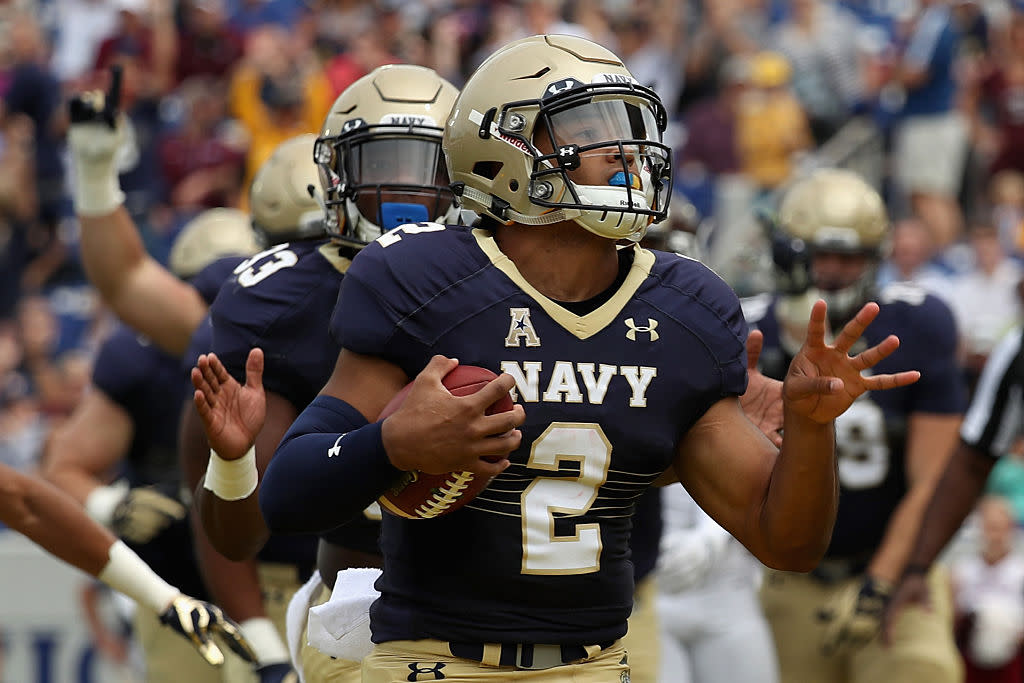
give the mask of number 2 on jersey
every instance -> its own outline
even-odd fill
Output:
[[[522,573],[548,575],[582,574],[598,570],[602,544],[599,523],[575,524],[575,536],[559,536],[555,534],[555,513],[577,516],[586,513],[595,502],[598,488],[606,482],[611,460],[612,445],[597,423],[568,423],[556,422],[551,424],[533,444],[527,465],[532,468],[557,471],[563,461],[579,461],[580,473],[576,478],[539,477],[528,486],[522,495],[521,507],[523,543]]]

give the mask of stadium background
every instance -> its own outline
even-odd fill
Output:
[[[1024,245],[1024,5],[1004,0],[939,2],[920,0],[479,0],[3,0],[0,4],[0,462],[33,472],[48,433],[69,414],[87,386],[93,353],[111,328],[112,319],[86,281],[76,255],[77,226],[70,204],[66,142],[66,100],[75,92],[104,85],[109,64],[125,65],[125,102],[132,129],[119,163],[128,206],[152,254],[163,261],[180,226],[205,207],[245,205],[248,179],[277,143],[300,132],[316,132],[332,99],[355,79],[383,63],[406,62],[428,65],[459,86],[484,56],[509,40],[536,33],[572,33],[592,38],[619,53],[639,80],[656,88],[669,110],[676,166],[671,221],[657,236],[672,248],[693,248],[744,296],[772,290],[770,247],[759,222],[787,182],[817,166],[841,166],[860,171],[885,194],[896,227],[892,250],[879,274],[882,281],[913,280],[948,300],[961,327],[964,371],[971,379],[998,338],[1022,318],[1017,289]],[[13,534],[0,531],[0,680],[15,683],[132,680],[132,648],[119,640],[125,605]],[[951,89],[955,96],[923,103],[958,124],[964,135],[948,140],[964,160],[954,187],[923,198],[902,182],[898,169],[917,164],[897,142],[913,113],[895,73],[928,6],[945,5],[952,41],[926,44],[928,78]],[[1010,485],[1000,492],[1017,502],[1018,523],[1024,518],[1024,489]],[[1000,481],[1012,481],[1021,460],[1010,458],[1000,465]],[[102,637],[92,624],[106,624]]]

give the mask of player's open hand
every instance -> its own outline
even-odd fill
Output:
[[[765,376],[758,368],[758,362],[763,345],[763,332],[753,329],[748,336],[746,344],[748,359],[748,382],[747,391],[739,398],[741,406],[749,419],[778,447],[782,442],[781,430],[783,426],[783,417],[782,382]]]
[[[250,351],[246,366],[246,383],[242,386],[230,375],[214,353],[201,355],[190,373],[194,389],[194,403],[203,422],[206,435],[212,449],[224,460],[233,460],[243,457],[253,445],[258,434],[263,426],[266,414],[266,399],[262,381],[264,357],[261,349],[255,348]]]
[[[866,303],[852,320],[844,326],[831,346],[825,342],[826,322],[826,303],[819,299],[812,309],[804,344],[792,361],[784,382],[783,395],[786,410],[818,423],[827,423],[839,416],[863,393],[900,387],[915,383],[920,377],[920,372],[913,371],[867,376],[861,374],[894,352],[899,346],[899,338],[892,334],[878,344],[854,356],[849,355],[850,350],[879,312],[879,306],[873,302]]]
[[[508,396],[515,383],[510,375],[502,374],[475,393],[464,396],[454,396],[444,387],[443,378],[458,365],[458,361],[438,355],[415,378],[411,389],[399,408],[383,422],[382,434],[388,455],[395,466],[406,471],[416,470],[431,474],[440,474],[453,471],[467,471],[487,476],[496,475],[508,466],[507,456],[520,445],[521,434],[517,428],[525,421],[525,410],[517,403],[511,411],[487,415],[486,411],[491,405]]]

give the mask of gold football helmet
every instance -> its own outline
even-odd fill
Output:
[[[324,198],[327,231],[335,239],[350,246],[361,247],[399,225],[426,221],[455,222],[457,214],[441,149],[442,127],[459,91],[434,71],[425,67],[403,64],[382,66],[356,81],[338,96],[326,118],[316,144],[315,157]]]
[[[839,169],[820,169],[792,184],[782,197],[776,218],[776,225],[784,235],[783,245],[776,244],[775,262],[789,281],[802,283],[801,290],[809,286],[816,287],[829,307],[829,317],[835,323],[845,321],[871,297],[879,263],[888,244],[889,220],[883,199],[875,189],[856,173]],[[813,261],[817,253],[861,254],[867,257],[867,265],[853,283],[826,282],[814,275]],[[794,289],[791,294],[801,294]]]
[[[317,184],[317,170],[312,158],[316,136],[312,134],[304,134],[289,139],[277,146],[271,155],[257,172],[250,186],[250,209],[252,213],[253,228],[259,236],[264,247],[288,241],[311,239],[326,235],[323,219],[323,210],[315,195]]]
[[[169,269],[181,278],[190,279],[212,262],[227,256],[250,256],[261,250],[247,213],[231,208],[213,208],[202,212],[188,222],[179,233],[174,242],[169,257]]]
[[[456,194],[460,194],[464,207],[502,221],[542,226],[571,219],[604,238],[640,240],[649,224],[665,219],[671,190],[670,149],[661,142],[667,122],[666,112],[656,93],[637,82],[616,55],[589,40],[564,35],[539,35],[512,42],[488,58],[467,81],[455,105],[444,132],[444,149]],[[607,177],[584,185],[574,171],[594,157],[607,161]]]

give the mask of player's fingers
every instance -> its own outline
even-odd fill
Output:
[[[207,383],[203,374],[199,366],[198,365],[190,370],[190,379],[194,388],[199,391],[206,392],[210,390],[209,384]]]
[[[834,348],[846,354],[861,336],[864,331],[877,316],[880,310],[878,304],[874,302],[868,302],[861,308],[851,321],[844,325],[837,337],[834,344]]]
[[[210,366],[215,375],[218,382],[222,385],[228,383],[231,378],[224,365],[215,354],[211,352],[209,355]]]
[[[514,404],[513,409],[508,411],[483,416],[473,422],[480,437],[485,437],[505,434],[521,426],[525,421],[525,410],[520,404]]]
[[[900,345],[900,341],[898,337],[894,335],[890,335],[878,344],[862,352],[853,358],[852,365],[858,372],[874,366],[879,362],[893,353]]]
[[[459,364],[457,359],[446,357],[442,355],[434,355],[417,376],[417,380],[424,380],[437,385],[443,385],[443,378]]]
[[[805,339],[805,344],[810,347],[823,347],[827,325],[826,321],[827,305],[823,300],[819,299],[813,305],[808,323]]]
[[[834,377],[819,377],[793,376],[786,379],[783,389],[785,397],[791,400],[796,400],[839,393],[845,386],[842,379]]]
[[[477,392],[468,396],[478,407],[482,412],[495,403],[508,397],[509,393],[515,386],[515,380],[508,374],[502,373]]]
[[[260,348],[256,347],[250,350],[247,360],[246,367],[246,385],[252,389],[262,389],[262,377],[264,365],[264,354]]]
[[[206,398],[205,394],[199,390],[195,390],[193,397],[193,402],[198,413],[203,422],[208,422],[212,414],[212,409]]]
[[[222,384],[214,367],[215,354],[204,354],[200,356],[195,367],[199,369],[207,386],[206,390],[211,397],[219,392]]]
[[[872,391],[877,391],[891,389],[906,386],[917,382],[921,376],[921,372],[916,371],[908,371],[892,374],[878,375],[864,378],[864,383],[867,390]]]
[[[752,330],[748,335],[746,342],[746,349],[748,357],[748,361],[747,365],[749,371],[756,369],[763,346],[763,333],[759,330]]]

